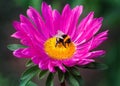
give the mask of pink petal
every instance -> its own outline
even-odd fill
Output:
[[[64,60],[63,63],[64,65],[70,67],[74,66],[77,62],[73,59],[66,59],[68,60]],[[73,56],[73,58],[74,58],[74,57]]]
[[[33,46],[31,40],[29,38],[25,37],[23,38],[22,38],[20,42],[24,45],[27,46],[32,47]]]
[[[87,16],[87,17],[84,18],[80,23],[78,27],[77,33],[75,37],[74,35],[74,42],[75,42],[79,39],[80,40],[81,35],[84,35],[86,30],[87,26],[90,25],[91,22],[93,18],[94,14],[94,12],[90,12]],[[80,35],[80,33],[81,33],[81,34]]]
[[[23,29],[25,32],[26,33],[28,33],[32,35],[33,33],[33,35],[36,34],[37,34],[37,35],[40,39],[41,40],[45,41],[45,38],[35,27],[25,16],[21,15],[20,14],[21,23],[22,21],[21,26],[23,25],[24,26]],[[27,28],[28,26],[28,29],[25,28],[25,24]]]
[[[91,50],[97,47],[103,42],[107,39],[108,31],[107,29],[106,31],[99,33],[96,37],[95,35],[94,40],[92,46],[90,50]]]
[[[55,11],[54,9],[52,13],[53,19],[53,27],[54,25],[53,29],[54,27],[54,31],[53,35],[56,35],[58,30],[60,29],[60,25],[61,17],[60,13],[55,9]]]
[[[65,73],[66,72],[66,68],[61,64],[59,64],[58,67]]]
[[[105,51],[103,50],[96,50],[98,51],[94,51],[90,52],[90,56],[86,58],[89,58],[87,59],[95,58],[101,56],[105,54]]]
[[[29,8],[27,11],[27,14],[30,19],[32,20],[36,27],[41,36],[43,35],[44,37],[43,36],[44,40],[46,37],[46,39],[50,36],[47,34],[48,32],[45,27],[45,24],[41,16],[40,15],[34,8],[30,7]],[[43,31],[44,29],[44,33]]]
[[[26,55],[26,56],[30,57],[34,54],[32,54],[32,50],[29,48],[25,48],[22,52],[22,54]]]
[[[101,27],[103,18],[94,18],[91,22],[86,28],[86,29],[78,40],[76,41],[78,45],[80,42],[80,45],[82,40],[86,40],[87,41],[88,40],[97,33],[100,28]]]
[[[43,70],[47,70],[48,68],[49,60],[45,59],[46,60],[43,59],[39,61],[39,68]]]
[[[18,31],[14,33],[10,36],[18,39],[21,39],[25,37],[23,33],[19,31]]]
[[[82,12],[83,8],[83,6],[77,6],[73,9],[72,10],[70,23],[69,30],[67,32],[69,36],[70,34],[71,39],[73,37],[77,29],[76,27],[78,23],[78,20]]]
[[[50,28],[50,32],[48,31],[50,35],[51,36],[55,35],[54,27],[53,26],[53,22],[52,9],[50,5],[48,5],[44,2],[43,1],[41,9],[42,13],[42,17],[43,16],[45,21],[46,27],[49,31]]]
[[[77,45],[77,49],[80,50],[82,50],[83,48],[83,50],[89,47],[89,51],[97,47],[98,46],[107,39],[108,30],[100,33],[96,36],[91,39],[93,40],[91,40],[86,43],[81,45]]]
[[[38,65],[40,61],[40,57],[38,56],[34,56],[30,59],[32,59],[33,63]]]
[[[34,42],[35,41],[39,43],[39,44],[43,44],[44,42],[43,38],[42,40],[41,38],[38,33],[37,33],[34,31],[30,29],[30,26],[24,23],[21,23],[21,27],[26,29],[26,34],[29,38],[30,40]],[[36,35],[37,35],[37,36],[36,37]]]
[[[52,65],[52,61],[49,61],[48,68],[50,72],[55,72],[56,71],[54,67],[56,66],[53,64]]]
[[[82,59],[82,60],[77,63],[77,64],[81,66],[82,65],[86,65],[92,62],[96,62],[92,59]]]
[[[21,22],[15,21],[12,23],[14,28],[17,30],[21,30],[20,23]]]
[[[32,54],[27,54],[23,53],[24,50],[26,50],[21,48],[16,50],[13,52],[13,55],[19,58],[31,58],[30,55]],[[28,50],[28,52],[29,52],[29,51]]]
[[[60,27],[61,32],[62,30],[66,35],[69,28],[70,22],[71,10],[69,4],[66,4],[62,12],[61,16]]]

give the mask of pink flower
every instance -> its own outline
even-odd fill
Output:
[[[72,9],[70,8],[69,4],[66,4],[61,14],[55,9],[52,9],[50,5],[47,5],[44,1],[41,8],[42,14],[41,16],[34,8],[30,7],[27,11],[27,15],[28,17],[23,16],[25,15],[20,15],[20,22],[16,21],[14,21],[13,25],[16,30],[16,32],[11,36],[21,40],[19,41],[24,45],[28,47],[26,48],[22,48],[18,49],[13,52],[14,56],[18,57],[19,58],[28,58],[32,60],[34,64],[38,65],[40,69],[44,70],[48,70],[51,72],[56,72],[55,67],[57,67],[63,71],[64,73],[66,70],[65,66],[70,67],[77,65],[81,66],[89,63],[94,62],[94,58],[98,57],[106,53],[105,52],[104,50],[98,50],[92,51],[97,47],[101,44],[101,43],[107,39],[107,34],[108,30],[105,31],[98,34],[96,34],[99,30],[102,24],[102,22],[103,18],[93,18],[94,16],[94,12],[90,12],[84,19],[82,19],[79,24],[78,20],[82,12],[83,8],[83,6],[77,6]]]

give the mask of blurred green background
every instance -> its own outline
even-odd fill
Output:
[[[103,25],[101,30],[103,31],[104,30],[109,29],[109,39],[100,46],[101,47],[106,50],[107,50],[107,54],[103,57],[97,59],[95,60],[100,61],[108,65],[109,67],[109,69],[102,71],[95,70],[91,70],[81,69],[81,73],[83,78],[85,81],[85,82],[84,86],[120,86],[120,0],[44,0],[42,1],[46,1],[48,4],[52,5],[52,7],[61,11],[65,4],[68,3],[73,7],[77,5],[83,5],[84,7],[84,11],[80,19],[84,17],[91,11],[95,11],[95,17],[104,17]],[[23,14],[26,15],[26,10],[30,5],[34,7],[38,10],[40,11],[40,8],[42,0],[4,0],[0,0],[0,86],[19,86],[19,79],[21,74],[25,69],[25,65],[26,59],[18,59],[13,56],[11,51],[8,50],[6,46],[9,44],[14,43],[19,43],[19,41],[10,37],[10,36],[15,30],[13,29],[12,22],[15,20],[19,20],[19,14]],[[40,85],[37,86],[44,86],[44,84],[45,80],[41,81],[37,81],[36,77],[35,79],[34,77],[34,81]],[[59,85],[58,81],[55,80],[55,86],[59,86],[58,83]]]

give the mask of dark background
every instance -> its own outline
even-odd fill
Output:
[[[85,82],[84,86],[120,86],[120,41],[120,0],[43,0],[45,1],[49,4],[53,6],[52,7],[61,11],[65,4],[68,3],[73,7],[77,5],[83,5],[84,7],[84,11],[80,19],[86,16],[90,11],[94,11],[95,13],[95,17],[104,17],[103,25],[101,29],[103,31],[107,29],[109,29],[109,39],[100,46],[101,47],[107,51],[106,55],[103,57],[97,59],[97,61],[100,61],[108,65],[110,67],[106,70],[102,71],[94,70],[90,70],[82,69],[80,70],[83,78]],[[7,49],[7,45],[10,44],[15,43],[19,43],[19,41],[9,36],[15,31],[12,25],[12,22],[15,20],[19,20],[19,14],[23,14],[26,15],[26,9],[31,5],[37,9],[40,13],[40,9],[42,0],[0,0],[0,86],[19,86],[19,80],[20,76],[25,69],[26,69],[25,66],[26,59],[21,59],[15,58],[12,54],[12,52]],[[37,86],[44,86],[45,80],[39,81],[35,78],[34,77],[34,81],[40,85]],[[58,83],[59,85],[58,81],[55,80],[55,86],[59,86]]]

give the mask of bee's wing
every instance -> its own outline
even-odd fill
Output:
[[[58,29],[57,34],[63,35],[65,34],[61,31],[59,30]]]
[[[58,30],[56,35],[55,36],[55,37],[63,39],[62,35],[64,35],[64,33],[62,31]]]

